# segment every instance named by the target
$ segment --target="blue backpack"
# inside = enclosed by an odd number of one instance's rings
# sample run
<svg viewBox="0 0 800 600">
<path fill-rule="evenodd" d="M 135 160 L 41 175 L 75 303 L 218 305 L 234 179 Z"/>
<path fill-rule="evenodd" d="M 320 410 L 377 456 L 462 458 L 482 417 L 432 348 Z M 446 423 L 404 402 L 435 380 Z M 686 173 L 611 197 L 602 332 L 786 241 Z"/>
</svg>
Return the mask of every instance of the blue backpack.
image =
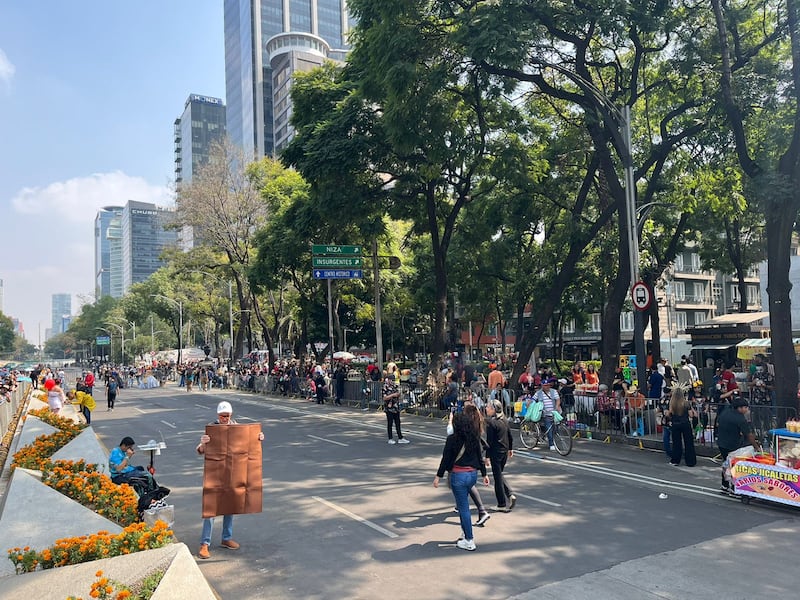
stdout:
<svg viewBox="0 0 800 600">
<path fill-rule="evenodd" d="M 118 384 L 116 380 L 112 379 L 109 381 L 108 388 L 110 393 L 115 393 L 117 392 Z"/>
</svg>

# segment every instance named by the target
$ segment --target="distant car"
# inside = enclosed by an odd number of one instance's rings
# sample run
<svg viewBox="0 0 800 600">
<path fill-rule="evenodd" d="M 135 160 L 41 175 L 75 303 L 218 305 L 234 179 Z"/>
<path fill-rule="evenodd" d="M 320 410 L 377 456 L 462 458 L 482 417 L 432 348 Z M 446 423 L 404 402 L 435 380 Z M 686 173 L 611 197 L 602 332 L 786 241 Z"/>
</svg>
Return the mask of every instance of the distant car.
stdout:
<svg viewBox="0 0 800 600">
<path fill-rule="evenodd" d="M 369 364 L 374 362 L 374 358 L 368 355 L 358 355 L 350 361 L 351 363 L 362 364 Z"/>
</svg>

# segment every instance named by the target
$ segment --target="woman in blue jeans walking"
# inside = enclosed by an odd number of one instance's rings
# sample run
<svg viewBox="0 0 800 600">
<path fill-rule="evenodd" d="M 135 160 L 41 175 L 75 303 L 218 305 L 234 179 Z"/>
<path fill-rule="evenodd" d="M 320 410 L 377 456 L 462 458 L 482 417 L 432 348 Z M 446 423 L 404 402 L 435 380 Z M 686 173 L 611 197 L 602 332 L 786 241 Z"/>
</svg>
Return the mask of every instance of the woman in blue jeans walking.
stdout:
<svg viewBox="0 0 800 600">
<path fill-rule="evenodd" d="M 473 551 L 477 548 L 474 541 L 469 506 L 469 490 L 476 484 L 478 470 L 482 474 L 484 486 L 489 484 L 479 433 L 472 419 L 464 414 L 455 414 L 453 421 L 453 434 L 447 437 L 439 467 L 433 482 L 434 487 L 438 488 L 440 480 L 446 471 L 450 471 L 450 484 L 459 514 L 463 537 L 457 541 L 457 547 L 469 551 Z"/>
</svg>

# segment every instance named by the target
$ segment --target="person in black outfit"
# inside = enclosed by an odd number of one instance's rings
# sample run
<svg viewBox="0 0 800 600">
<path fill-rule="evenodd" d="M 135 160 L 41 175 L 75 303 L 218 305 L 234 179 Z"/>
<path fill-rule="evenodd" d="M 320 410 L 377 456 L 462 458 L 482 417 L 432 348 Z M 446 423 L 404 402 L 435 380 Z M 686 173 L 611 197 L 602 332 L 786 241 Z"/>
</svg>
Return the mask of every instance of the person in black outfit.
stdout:
<svg viewBox="0 0 800 600">
<path fill-rule="evenodd" d="M 345 382 L 347 374 L 347 367 L 343 364 L 339 364 L 334 374 L 335 384 L 335 405 L 342 405 L 341 401 L 344 396 L 345 390 Z"/>
<path fill-rule="evenodd" d="M 733 491 L 726 475 L 728 453 L 751 444 L 756 450 L 762 449 L 746 417 L 749 407 L 745 399 L 735 396 L 731 401 L 731 406 L 718 414 L 718 445 L 723 461 L 721 491 L 726 492 Z"/>
<path fill-rule="evenodd" d="M 486 408 L 487 417 L 485 422 L 487 447 L 486 452 L 486 458 L 491 466 L 497 503 L 495 510 L 502 512 L 508 512 L 514 508 L 516 501 L 516 497 L 507 483 L 504 476 L 504 468 L 508 458 L 513 456 L 513 442 L 512 435 L 503 411 L 502 401 L 496 399 L 488 402 Z"/>
<path fill-rule="evenodd" d="M 672 392 L 667 414 L 671 420 L 672 451 L 670 463 L 674 466 L 679 466 L 683 454 L 687 467 L 694 467 L 697 461 L 695 452 L 693 431 L 690 419 L 697 416 L 687 400 L 684 389 L 676 386 Z"/>
</svg>

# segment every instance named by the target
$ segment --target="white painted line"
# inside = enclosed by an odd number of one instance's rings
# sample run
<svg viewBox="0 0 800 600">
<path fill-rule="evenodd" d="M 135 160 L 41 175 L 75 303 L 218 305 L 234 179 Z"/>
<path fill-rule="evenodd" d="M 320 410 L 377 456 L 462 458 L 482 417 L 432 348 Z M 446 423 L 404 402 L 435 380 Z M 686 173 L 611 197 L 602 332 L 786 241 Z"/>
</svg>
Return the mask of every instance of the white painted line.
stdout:
<svg viewBox="0 0 800 600">
<path fill-rule="evenodd" d="M 141 414 L 146 414 L 146 411 L 143 410 L 137 407 L 134 407 L 134 411 L 135 410 Z"/>
<path fill-rule="evenodd" d="M 306 436 L 317 440 L 326 442 L 346 447 L 348 446 L 348 444 L 320 437 L 313 435 L 309 434 Z"/>
<path fill-rule="evenodd" d="M 364 524 L 388 537 L 393 539 L 399 537 L 398 535 L 388 530 L 345 509 L 322 498 L 316 496 L 312 496 L 313 499 L 359 522 Z"/>
<path fill-rule="evenodd" d="M 256 421 L 256 419 L 248 417 L 242 416 L 237 417 L 238 421 L 239 420 Z"/>
<path fill-rule="evenodd" d="M 208 409 L 209 407 L 195 403 L 195 406 L 202 409 Z"/>
<path fill-rule="evenodd" d="M 176 425 L 175 425 L 163 420 L 160 421 L 160 422 L 174 429 L 176 429 Z"/>
<path fill-rule="evenodd" d="M 540 498 L 533 497 L 528 495 L 522 494 L 518 492 L 514 492 L 515 496 L 527 499 L 536 502 L 555 507 L 562 507 L 562 504 L 545 500 Z"/>
</svg>

